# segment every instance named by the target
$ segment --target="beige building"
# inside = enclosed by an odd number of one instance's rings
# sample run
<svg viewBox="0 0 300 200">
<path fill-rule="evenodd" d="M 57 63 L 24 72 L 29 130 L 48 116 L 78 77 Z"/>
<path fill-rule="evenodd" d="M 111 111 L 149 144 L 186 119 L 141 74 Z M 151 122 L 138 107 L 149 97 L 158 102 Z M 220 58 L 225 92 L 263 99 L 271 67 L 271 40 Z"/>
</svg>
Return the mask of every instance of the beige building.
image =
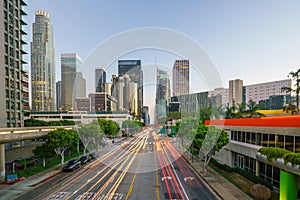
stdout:
<svg viewBox="0 0 300 200">
<path fill-rule="evenodd" d="M 229 106 L 232 106 L 234 104 L 238 104 L 243 102 L 243 81 L 239 79 L 234 79 L 236 80 L 230 80 L 229 83 Z"/>
<path fill-rule="evenodd" d="M 23 110 L 29 110 L 28 85 L 28 73 L 22 64 L 27 64 L 24 56 L 28 53 L 24 51 L 24 47 L 27 43 L 23 36 L 27 34 L 24 30 L 24 26 L 28 24 L 24 21 L 24 16 L 27 15 L 24 9 L 27 5 L 25 1 L 8 1 L 4 0 L 0 5 L 0 55 L 0 103 L 0 127 L 19 127 L 23 126 Z"/>
</svg>

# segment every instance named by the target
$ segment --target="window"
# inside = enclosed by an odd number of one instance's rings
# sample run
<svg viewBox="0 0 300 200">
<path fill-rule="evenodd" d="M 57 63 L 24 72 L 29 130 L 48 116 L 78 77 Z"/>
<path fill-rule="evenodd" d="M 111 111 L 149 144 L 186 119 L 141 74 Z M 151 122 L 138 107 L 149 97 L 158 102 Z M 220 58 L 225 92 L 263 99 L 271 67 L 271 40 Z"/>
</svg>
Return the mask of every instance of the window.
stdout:
<svg viewBox="0 0 300 200">
<path fill-rule="evenodd" d="M 285 149 L 286 149 L 290 151 L 294 152 L 294 136 L 290 136 L 286 135 L 285 138 Z"/>
<path fill-rule="evenodd" d="M 250 136 L 251 138 L 251 136 L 250 132 L 246 132 L 246 143 L 251 143 L 250 139 L 251 140 Z"/>
<path fill-rule="evenodd" d="M 298 136 L 296 136 L 295 139 L 295 152 L 298 153 L 300 152 L 300 137 Z"/>
<path fill-rule="evenodd" d="M 275 134 L 269 134 L 269 147 L 275 147 Z"/>
<path fill-rule="evenodd" d="M 269 144 L 268 135 L 267 133 L 263 133 L 262 136 L 263 140 L 262 138 L 262 146 L 267 147 L 268 147 Z"/>
<path fill-rule="evenodd" d="M 253 133 L 252 131 L 251 136 L 251 144 L 256 144 L 256 133 Z"/>
<path fill-rule="evenodd" d="M 257 139 L 256 137 L 256 145 L 262 146 L 261 145 L 261 138 L 262 134 L 260 133 L 256 133 L 257 137 L 256 135 Z"/>
<path fill-rule="evenodd" d="M 282 135 L 277 135 L 276 147 L 283 148 L 284 148 L 284 136 Z"/>
</svg>

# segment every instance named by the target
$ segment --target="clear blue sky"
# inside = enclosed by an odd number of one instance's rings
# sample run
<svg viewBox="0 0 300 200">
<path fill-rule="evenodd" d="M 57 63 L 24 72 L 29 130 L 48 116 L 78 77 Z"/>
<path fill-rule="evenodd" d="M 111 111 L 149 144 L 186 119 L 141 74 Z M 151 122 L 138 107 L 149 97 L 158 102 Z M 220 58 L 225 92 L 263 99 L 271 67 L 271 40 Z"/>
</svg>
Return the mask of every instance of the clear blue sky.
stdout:
<svg viewBox="0 0 300 200">
<path fill-rule="evenodd" d="M 120 32 L 135 28 L 150 27 L 160 27 L 178 31 L 190 37 L 201 45 L 214 62 L 221 77 L 224 87 L 228 87 L 228 80 L 238 78 L 243 79 L 245 85 L 283 79 L 287 77 L 288 72 L 298 69 L 300 65 L 300 1 L 296 0 L 283 1 L 275 0 L 251 0 L 246 1 L 234 0 L 217 0 L 211 1 L 193 0 L 153 0 L 149 1 L 135 0 L 109 0 L 105 1 L 99 0 L 62 0 L 29 0 L 28 5 L 28 21 L 30 33 L 34 16 L 34 12 L 39 9 L 47 11 L 50 15 L 51 21 L 54 28 L 54 41 L 58 71 L 60 70 L 59 61 L 61 53 L 77 52 L 84 60 L 95 47 L 106 39 Z M 31 32 L 28 38 L 31 42 Z M 173 61 L 168 64 L 173 65 Z"/>
</svg>

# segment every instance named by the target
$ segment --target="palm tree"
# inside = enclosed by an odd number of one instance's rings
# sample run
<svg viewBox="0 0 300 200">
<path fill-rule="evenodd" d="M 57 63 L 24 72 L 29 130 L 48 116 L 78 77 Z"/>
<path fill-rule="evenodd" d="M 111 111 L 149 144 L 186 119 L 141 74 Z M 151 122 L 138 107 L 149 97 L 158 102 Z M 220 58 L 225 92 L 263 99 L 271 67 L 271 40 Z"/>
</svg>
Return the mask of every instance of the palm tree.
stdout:
<svg viewBox="0 0 300 200">
<path fill-rule="evenodd" d="M 298 70 L 294 72 L 295 71 L 291 71 L 288 75 L 288 77 L 294 78 L 293 79 L 295 82 L 296 80 L 295 89 L 293 89 L 289 87 L 283 87 L 282 86 L 281 91 L 284 92 L 288 93 L 295 92 L 296 96 L 296 115 L 299 111 L 299 101 L 300 85 L 300 69 L 298 69 Z"/>
<path fill-rule="evenodd" d="M 289 113 L 290 111 L 292 115 L 295 115 L 296 114 L 298 109 L 297 108 L 297 107 L 290 102 L 289 104 L 284 105 L 283 110 L 283 112 Z"/>
<path fill-rule="evenodd" d="M 248 116 L 248 117 L 252 118 L 253 117 L 263 117 L 266 116 L 262 113 L 258 112 L 259 109 L 263 107 L 263 104 L 261 103 L 257 104 L 256 102 L 251 99 L 250 99 L 247 105 L 247 109 L 248 108 L 246 112 Z"/>
<path fill-rule="evenodd" d="M 235 117 L 239 118 L 243 118 L 247 117 L 246 108 L 246 103 L 244 102 L 240 103 L 238 103 L 237 112 L 237 116 Z"/>
<path fill-rule="evenodd" d="M 235 104 L 231 105 L 233 106 L 226 106 L 225 115 L 225 119 L 237 118 L 237 114 L 236 112 L 237 108 Z"/>
</svg>

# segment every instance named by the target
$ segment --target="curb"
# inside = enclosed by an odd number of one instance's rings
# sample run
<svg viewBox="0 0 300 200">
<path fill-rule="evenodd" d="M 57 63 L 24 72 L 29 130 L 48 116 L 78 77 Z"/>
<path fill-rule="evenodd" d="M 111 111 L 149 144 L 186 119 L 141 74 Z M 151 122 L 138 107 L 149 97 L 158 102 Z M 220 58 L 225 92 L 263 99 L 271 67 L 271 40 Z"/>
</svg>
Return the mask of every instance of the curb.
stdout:
<svg viewBox="0 0 300 200">
<path fill-rule="evenodd" d="M 48 180 L 61 173 L 59 170 L 58 172 L 57 172 L 54 174 L 50 176 L 49 176 L 46 178 L 36 183 L 29 186 L 30 187 L 34 187 Z"/>
</svg>

